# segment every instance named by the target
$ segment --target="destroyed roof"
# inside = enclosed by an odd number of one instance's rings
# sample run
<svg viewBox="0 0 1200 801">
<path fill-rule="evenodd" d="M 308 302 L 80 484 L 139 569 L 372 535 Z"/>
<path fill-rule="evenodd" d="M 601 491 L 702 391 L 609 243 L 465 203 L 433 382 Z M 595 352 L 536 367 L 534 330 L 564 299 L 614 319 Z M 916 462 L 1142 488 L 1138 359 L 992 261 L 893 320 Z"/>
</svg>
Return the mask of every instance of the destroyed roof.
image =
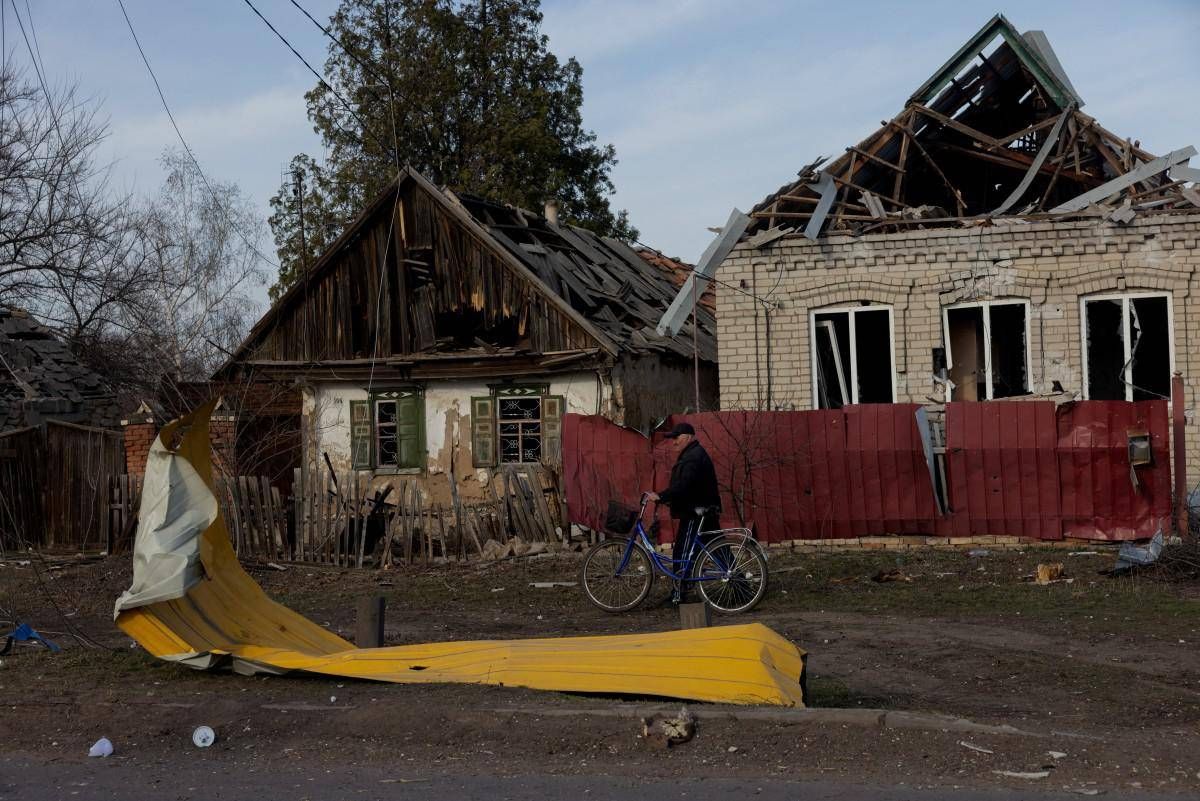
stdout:
<svg viewBox="0 0 1200 801">
<path fill-rule="evenodd" d="M 676 290 L 682 289 L 689 276 L 695 271 L 695 266 L 678 259 L 667 256 L 661 252 L 645 246 L 639 246 L 636 250 L 637 254 L 644 260 L 662 270 L 667 274 Z M 716 307 L 715 284 L 709 280 L 699 300 L 700 305 L 715 315 Z"/>
<path fill-rule="evenodd" d="M 1138 142 L 1116 136 L 1079 110 L 1083 104 L 1042 31 L 1019 34 L 1003 15 L 996 15 L 910 97 L 903 111 L 867 138 L 824 167 L 824 156 L 804 167 L 795 179 L 754 207 L 749 233 L 799 231 L 814 239 L 828 231 L 859 233 L 982 223 L 999 216 L 1059 219 L 1068 216 L 1111 216 L 1125 222 L 1137 213 L 1200 212 L 1200 190 L 1185 186 L 1185 180 L 1195 182 L 1200 173 L 1184 166 L 1196 149 L 1188 147 L 1159 158 L 1143 150 Z"/>
<path fill-rule="evenodd" d="M 0 305 L 0 431 L 23 427 L 30 424 L 27 412 L 32 411 L 41 417 L 113 428 L 119 421 L 119 409 L 115 393 L 101 375 L 80 363 L 68 345 L 24 310 Z"/>
<path fill-rule="evenodd" d="M 215 376 L 228 379 L 239 367 L 288 371 L 319 366 L 337 367 L 344 374 L 383 362 L 397 369 L 449 376 L 460 369 L 485 373 L 492 359 L 521 359 L 526 368 L 611 358 L 621 353 L 652 353 L 692 360 L 691 320 L 677 338 L 660 336 L 654 328 L 677 292 L 669 274 L 639 257 L 628 244 L 567 224 L 552 222 L 532 212 L 440 188 L 411 167 L 404 167 L 296 282 L 289 287 L 256 324 Z M 696 343 L 700 359 L 716 361 L 715 319 L 709 310 L 701 310 Z M 397 248 L 386 266 L 390 243 Z M 554 354 L 552 361 L 539 361 L 544 354 Z M 316 315 L 300 314 L 310 306 Z"/>
<path fill-rule="evenodd" d="M 457 193 L 452 195 L 493 238 L 527 266 L 545 286 L 566 301 L 621 348 L 633 351 L 669 352 L 690 359 L 692 355 L 691 319 L 678 338 L 661 336 L 654 329 L 678 291 L 673 270 L 645 259 L 626 243 L 573 225 L 553 222 L 530 211 L 496 203 L 467 194 Z M 700 309 L 697 345 L 701 360 L 716 362 L 715 319 L 711 309 Z M 687 270 L 686 266 L 675 262 L 676 266 Z"/>
</svg>

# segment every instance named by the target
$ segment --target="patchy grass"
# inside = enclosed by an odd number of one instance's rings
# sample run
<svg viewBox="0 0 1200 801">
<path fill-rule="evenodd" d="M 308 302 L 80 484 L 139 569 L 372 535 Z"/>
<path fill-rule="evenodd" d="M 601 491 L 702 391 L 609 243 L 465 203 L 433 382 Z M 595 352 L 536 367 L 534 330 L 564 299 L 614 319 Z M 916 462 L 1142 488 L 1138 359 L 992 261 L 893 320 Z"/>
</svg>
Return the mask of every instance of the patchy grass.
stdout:
<svg viewBox="0 0 1200 801">
<path fill-rule="evenodd" d="M 772 588 L 761 609 L 772 611 L 803 609 L 868 613 L 990 619 L 1013 616 L 1041 622 L 1069 620 L 1082 627 L 1108 628 L 1115 624 L 1150 625 L 1191 632 L 1200 608 L 1200 594 L 1192 589 L 1142 576 L 1107 577 L 1098 573 L 1112 565 L 1113 555 L 1070 557 L 1061 549 L 1035 548 L 1022 551 L 994 551 L 983 557 L 969 557 L 965 552 L 929 550 L 822 553 L 783 552 L 771 558 Z M 1041 587 L 1026 579 L 1043 562 L 1063 562 L 1068 581 Z M 881 571 L 898 569 L 913 580 L 877 583 L 870 578 Z"/>
</svg>

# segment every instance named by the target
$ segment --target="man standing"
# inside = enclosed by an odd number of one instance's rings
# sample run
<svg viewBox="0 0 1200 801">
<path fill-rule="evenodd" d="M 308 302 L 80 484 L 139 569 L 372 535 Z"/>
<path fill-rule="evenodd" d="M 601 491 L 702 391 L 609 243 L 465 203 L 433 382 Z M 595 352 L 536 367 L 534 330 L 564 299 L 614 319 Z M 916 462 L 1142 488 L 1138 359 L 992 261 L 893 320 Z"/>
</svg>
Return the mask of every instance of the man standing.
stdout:
<svg viewBox="0 0 1200 801">
<path fill-rule="evenodd" d="M 704 530 L 709 530 L 717 523 L 720 510 L 720 498 L 714 465 L 708 453 L 697 440 L 694 427 L 687 423 L 678 423 L 665 436 L 672 441 L 677 458 L 672 470 L 668 489 L 648 494 L 649 500 L 665 502 L 669 505 L 672 518 L 678 520 L 672 558 L 677 561 L 683 559 L 686 553 L 684 549 L 690 534 L 698 535 L 702 524 Z M 687 582 L 678 582 L 672 600 L 680 604 L 686 595 Z M 702 517 L 696 514 L 696 508 L 707 508 L 712 510 Z M 681 565 L 675 564 L 676 572 Z"/>
</svg>

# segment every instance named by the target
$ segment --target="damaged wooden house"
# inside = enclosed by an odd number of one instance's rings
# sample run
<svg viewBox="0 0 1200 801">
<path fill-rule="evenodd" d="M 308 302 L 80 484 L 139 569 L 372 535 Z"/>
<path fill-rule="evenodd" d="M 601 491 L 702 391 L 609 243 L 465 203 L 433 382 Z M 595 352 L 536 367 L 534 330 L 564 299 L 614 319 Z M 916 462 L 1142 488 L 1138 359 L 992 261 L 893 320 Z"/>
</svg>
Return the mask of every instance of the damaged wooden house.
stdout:
<svg viewBox="0 0 1200 801">
<path fill-rule="evenodd" d="M 765 302 L 745 293 L 717 290 L 722 408 L 792 409 L 835 408 L 848 404 L 1028 398 L 1137 400 L 1169 397 L 1174 373 L 1193 374 L 1200 365 L 1200 341 L 1190 337 L 1200 320 L 1192 294 L 1200 267 L 1200 171 L 1186 165 L 1197 150 L 1181 141 L 1177 150 L 1156 156 L 1083 112 L 1083 101 L 1041 31 L 1020 32 L 1001 15 L 991 20 L 912 94 L 899 114 L 833 160 L 818 159 L 754 208 L 747 232 L 720 268 L 722 281 L 764 296 L 763 287 L 778 287 Z"/>
<path fill-rule="evenodd" d="M 694 336 L 690 323 L 679 338 L 657 336 L 654 325 L 675 294 L 682 265 L 559 221 L 551 205 L 545 216 L 436 187 L 415 170 L 405 168 L 255 326 L 215 379 L 226 382 L 260 378 L 293 382 L 301 396 L 303 461 L 308 469 L 368 471 L 376 476 L 414 476 L 444 499 L 450 472 L 464 496 L 480 496 L 495 469 L 507 464 L 559 465 L 562 416 L 569 412 L 603 415 L 616 422 L 645 430 L 670 413 L 700 404 L 714 404 L 717 396 L 715 319 L 709 306 L 701 306 Z"/>
</svg>

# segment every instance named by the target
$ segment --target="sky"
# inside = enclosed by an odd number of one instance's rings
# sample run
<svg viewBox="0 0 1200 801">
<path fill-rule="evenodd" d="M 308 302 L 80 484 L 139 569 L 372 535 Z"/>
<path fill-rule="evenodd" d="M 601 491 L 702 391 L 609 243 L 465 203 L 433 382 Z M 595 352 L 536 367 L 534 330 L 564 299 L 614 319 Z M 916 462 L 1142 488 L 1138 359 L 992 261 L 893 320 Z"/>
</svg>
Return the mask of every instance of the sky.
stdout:
<svg viewBox="0 0 1200 801">
<path fill-rule="evenodd" d="M 1163 153 L 1200 141 L 1200 0 L 1054 0 L 1013 0 L 1002 5 L 968 0 L 830 2 L 826 0 L 543 0 L 543 30 L 559 58 L 575 57 L 584 68 L 584 124 L 616 149 L 614 209 L 627 209 L 644 243 L 694 262 L 734 206 L 747 210 L 819 155 L 836 156 L 900 111 L 907 97 L 998 11 L 1020 30 L 1044 30 L 1091 115 L 1111 131 L 1139 140 L 1150 152 Z M 316 80 L 241 0 L 125 0 L 126 8 L 183 133 L 209 178 L 238 184 L 265 217 L 289 160 L 298 152 L 323 157 L 321 144 L 307 119 L 303 96 Z M 13 8 L 30 28 L 52 84 L 77 83 L 83 93 L 101 103 L 111 129 L 101 155 L 112 164 L 114 186 L 134 192 L 154 193 L 163 178 L 156 159 L 177 140 L 115 0 L 0 0 L 5 10 L 4 49 L 10 59 L 26 66 L 31 62 Z M 257 8 L 320 70 L 329 40 L 287 0 L 253 0 Z M 338 0 L 298 0 L 318 20 L 328 19 Z M 265 304 L 265 287 L 255 294 Z"/>
</svg>

